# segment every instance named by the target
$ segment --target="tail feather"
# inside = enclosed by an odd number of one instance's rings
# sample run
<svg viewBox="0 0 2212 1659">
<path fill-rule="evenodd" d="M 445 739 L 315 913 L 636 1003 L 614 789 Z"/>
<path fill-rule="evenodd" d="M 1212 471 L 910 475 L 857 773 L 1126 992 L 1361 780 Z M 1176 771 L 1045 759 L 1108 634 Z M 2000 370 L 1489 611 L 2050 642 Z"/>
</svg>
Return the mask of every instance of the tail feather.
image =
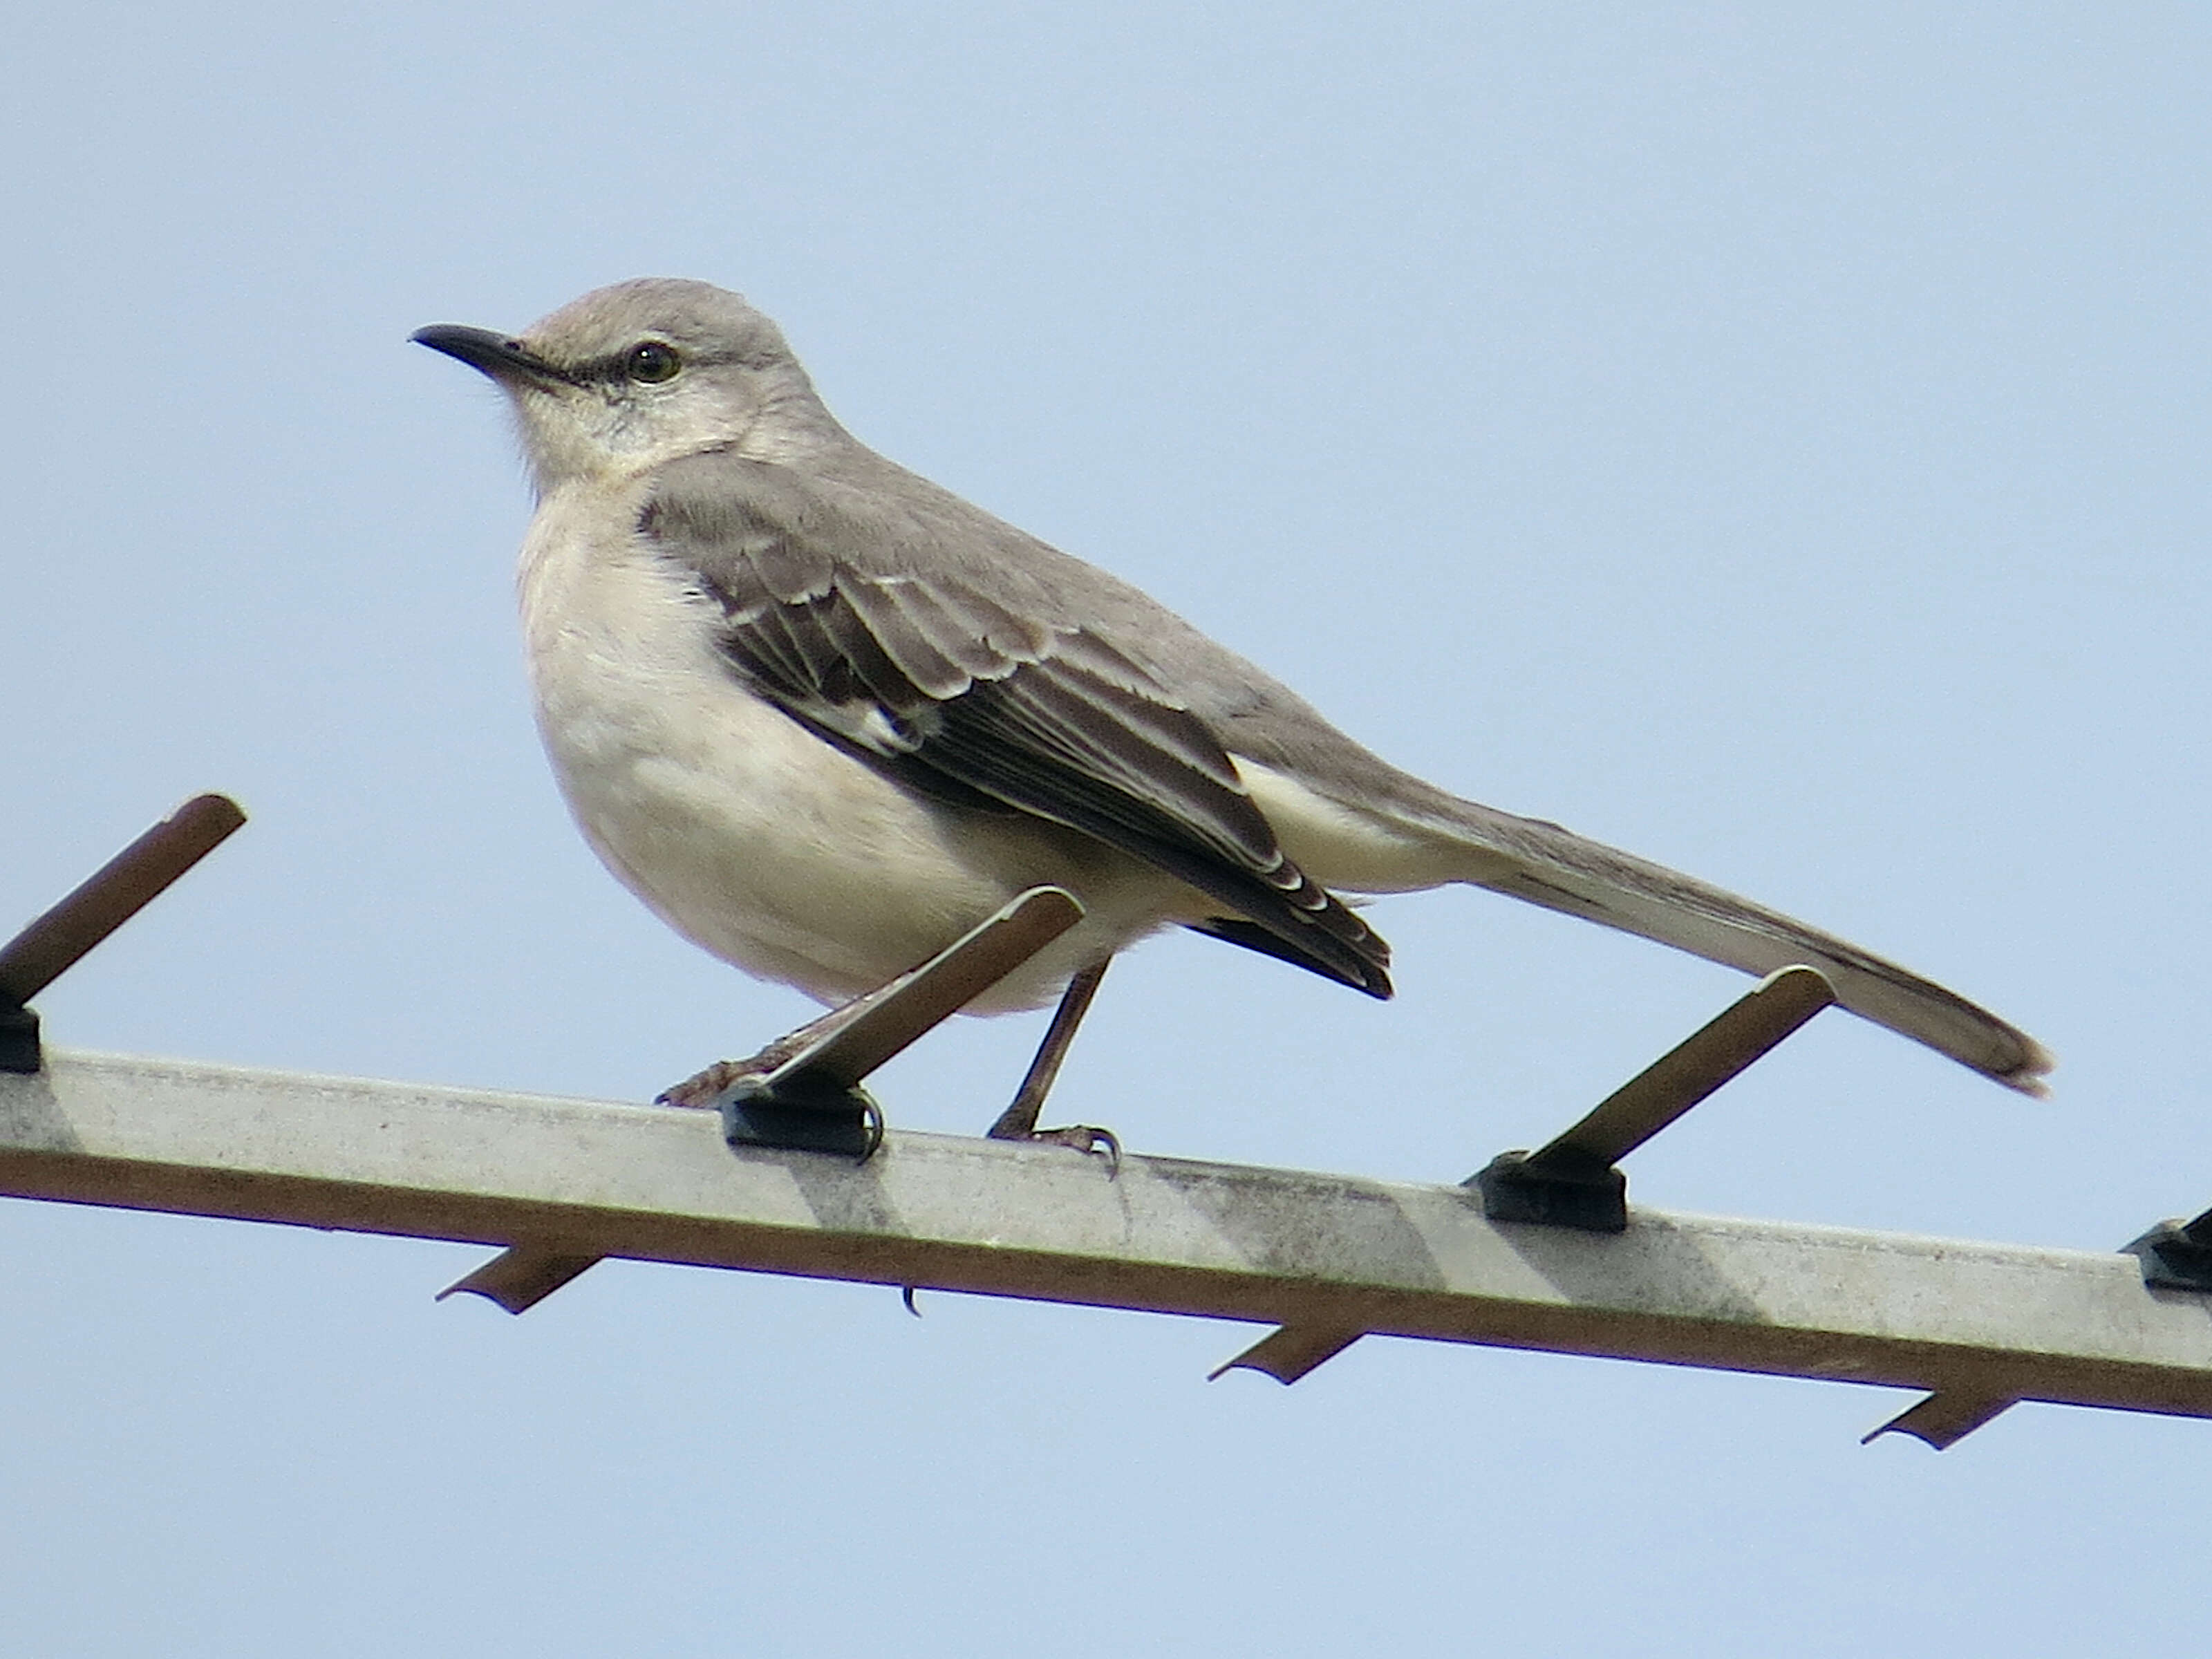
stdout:
<svg viewBox="0 0 2212 1659">
<path fill-rule="evenodd" d="M 1540 821 L 1460 800 L 1453 815 L 1453 838 L 1470 854 L 1468 883 L 1631 933 L 1750 973 L 1768 973 L 1797 962 L 1824 971 L 1846 1009 L 2030 1096 L 2048 1093 L 2043 1079 L 2056 1061 L 2039 1041 L 1967 999 L 1835 936 L 1715 887 Z"/>
<path fill-rule="evenodd" d="M 2034 1038 L 1972 1002 L 1856 945 L 1699 881 L 1572 835 L 1557 826 L 1468 805 L 1471 821 L 1458 826 L 1485 855 L 1474 884 L 1642 937 L 1759 975 L 1796 963 L 1814 966 L 1828 976 L 1842 1005 L 1866 1019 L 1917 1041 L 2023 1093 L 2040 1097 L 2055 1060 Z"/>
<path fill-rule="evenodd" d="M 1554 823 L 1504 812 L 1455 797 L 1388 766 L 1340 738 L 1333 751 L 1297 770 L 1238 756 L 1238 771 L 1289 855 L 1305 873 L 1330 890 L 1367 894 L 1419 890 L 1453 882 L 1477 885 L 1632 933 L 1759 975 L 1801 963 L 1825 973 L 1844 1007 L 2023 1092 L 2040 1096 L 2053 1058 L 2030 1036 L 1967 1000 L 1850 943 L 1692 878 L 1577 836 Z M 1326 790 L 1315 781 L 1324 772 L 1333 778 Z"/>
</svg>

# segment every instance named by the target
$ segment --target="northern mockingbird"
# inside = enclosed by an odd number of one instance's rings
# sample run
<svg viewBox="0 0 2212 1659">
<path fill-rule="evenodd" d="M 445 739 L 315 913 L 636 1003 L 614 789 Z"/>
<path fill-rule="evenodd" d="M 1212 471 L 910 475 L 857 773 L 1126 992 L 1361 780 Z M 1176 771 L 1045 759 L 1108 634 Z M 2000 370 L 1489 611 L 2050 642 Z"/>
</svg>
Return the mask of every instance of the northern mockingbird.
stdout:
<svg viewBox="0 0 2212 1659">
<path fill-rule="evenodd" d="M 994 1134 L 1034 1133 L 1036 1103 L 1109 958 L 1142 936 L 1178 925 L 1280 958 L 1381 999 L 1390 995 L 1387 945 L 1336 894 L 1388 894 L 1464 882 L 1630 932 L 1757 975 L 1802 962 L 1826 974 L 1844 1006 L 2018 1090 L 2038 1094 L 2051 1058 L 2030 1036 L 1946 989 L 1790 918 L 1558 827 L 1464 800 L 1390 766 L 1340 732 L 1291 690 L 1115 577 L 1059 551 L 870 451 L 832 417 L 775 325 L 735 295 L 693 281 L 635 280 L 589 293 L 516 337 L 447 325 L 411 337 L 488 374 L 513 401 L 538 503 L 520 556 L 520 603 L 539 727 L 565 797 L 589 842 L 614 874 L 683 936 L 734 965 L 835 1004 L 868 991 L 926 958 L 1025 888 L 1049 882 L 1079 898 L 1085 920 L 977 1001 L 979 1013 L 1039 1006 L 1066 989 L 1053 1037 Z"/>
</svg>

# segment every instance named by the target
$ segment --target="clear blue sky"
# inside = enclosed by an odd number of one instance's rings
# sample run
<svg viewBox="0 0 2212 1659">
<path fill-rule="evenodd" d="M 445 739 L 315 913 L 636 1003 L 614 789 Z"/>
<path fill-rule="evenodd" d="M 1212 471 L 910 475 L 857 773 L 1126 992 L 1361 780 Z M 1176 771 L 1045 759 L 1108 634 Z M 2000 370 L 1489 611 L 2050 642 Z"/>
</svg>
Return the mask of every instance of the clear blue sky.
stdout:
<svg viewBox="0 0 2212 1659">
<path fill-rule="evenodd" d="M 1635 1195 L 1666 1206 L 2101 1249 L 2212 1201 L 2204 1045 L 2207 776 L 2207 16 L 2185 6 L 1114 8 L 574 5 L 29 9 L 13 20 L 0 293 L 14 324 L 0 453 L 13 519 L 0 612 L 0 924 L 32 914 L 183 795 L 227 788 L 255 814 L 248 830 L 42 1001 L 60 1044 L 629 1099 L 797 1023 L 807 1005 L 691 952 L 603 875 L 563 819 L 529 727 L 508 584 L 527 498 L 493 392 L 404 337 L 432 320 L 519 327 L 591 285 L 640 274 L 696 276 L 742 289 L 782 322 L 840 416 L 875 447 L 1157 594 L 1286 678 L 1382 753 L 1481 800 L 1542 815 L 1795 910 L 1986 1000 L 2059 1051 L 2055 1098 L 2033 1104 L 1834 1014 L 1633 1162 Z M 480 1251 L 13 1202 L 0 1205 L 0 1648 L 43 1656 L 1328 1653 L 1443 1644 L 1662 1655 L 2122 1652 L 2201 1639 L 2207 1589 L 2188 1522 L 2212 1475 L 2212 1424 L 2023 1407 L 1948 1454 L 1856 1438 L 1906 1397 L 1865 1389 L 1374 1340 L 1292 1388 L 1203 1373 L 1251 1338 L 1242 1328 L 933 1296 L 914 1322 L 890 1291 L 625 1265 L 601 1268 L 524 1318 L 429 1297 Z M 1560 1125 L 1741 988 L 1723 970 L 1464 890 L 1385 902 L 1402 994 L 1387 1006 L 1189 937 L 1149 945 L 1117 969 L 1060 1085 L 1061 1106 L 1147 1152 L 1448 1181 Z M 897 1123 L 978 1131 L 1004 1103 L 1036 1024 L 955 1028 L 902 1059 L 880 1091 Z"/>
</svg>

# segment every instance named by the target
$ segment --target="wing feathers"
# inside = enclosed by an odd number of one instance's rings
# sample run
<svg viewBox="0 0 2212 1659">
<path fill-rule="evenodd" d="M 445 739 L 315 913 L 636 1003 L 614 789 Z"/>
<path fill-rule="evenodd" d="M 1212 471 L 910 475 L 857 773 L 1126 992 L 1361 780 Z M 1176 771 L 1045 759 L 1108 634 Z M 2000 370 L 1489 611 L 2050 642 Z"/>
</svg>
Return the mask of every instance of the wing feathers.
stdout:
<svg viewBox="0 0 2212 1659">
<path fill-rule="evenodd" d="M 703 507 L 685 494 L 680 467 L 670 469 L 640 520 L 640 532 L 682 562 L 724 613 L 720 641 L 726 659 L 763 695 L 844 747 L 941 799 L 986 798 L 1089 834 L 1167 872 L 1224 903 L 1239 921 L 1216 933 L 1242 945 L 1264 934 L 1270 952 L 1381 997 L 1389 995 L 1388 947 L 1361 920 L 1289 861 L 1214 733 L 1124 653 L 1081 629 L 1031 619 L 954 574 L 922 575 L 832 556 L 817 537 L 744 512 L 726 489 Z"/>
</svg>

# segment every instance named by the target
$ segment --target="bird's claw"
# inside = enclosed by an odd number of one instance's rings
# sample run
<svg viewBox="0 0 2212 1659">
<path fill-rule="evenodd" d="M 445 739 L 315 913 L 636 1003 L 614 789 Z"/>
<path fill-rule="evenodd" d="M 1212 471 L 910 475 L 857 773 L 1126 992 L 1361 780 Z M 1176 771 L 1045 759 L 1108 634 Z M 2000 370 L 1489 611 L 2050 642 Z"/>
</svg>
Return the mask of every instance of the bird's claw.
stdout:
<svg viewBox="0 0 2212 1659">
<path fill-rule="evenodd" d="M 721 1092 L 749 1073 L 745 1062 L 724 1060 L 716 1062 L 655 1096 L 655 1104 L 696 1109 L 712 1109 Z"/>
<path fill-rule="evenodd" d="M 1030 1142 L 1066 1146 L 1088 1154 L 1101 1153 L 1108 1162 L 1109 1178 L 1118 1176 L 1121 1160 L 1121 1145 L 1114 1132 L 1097 1126 L 1076 1125 L 1056 1128 L 1031 1130 L 1022 1138 Z"/>
</svg>

